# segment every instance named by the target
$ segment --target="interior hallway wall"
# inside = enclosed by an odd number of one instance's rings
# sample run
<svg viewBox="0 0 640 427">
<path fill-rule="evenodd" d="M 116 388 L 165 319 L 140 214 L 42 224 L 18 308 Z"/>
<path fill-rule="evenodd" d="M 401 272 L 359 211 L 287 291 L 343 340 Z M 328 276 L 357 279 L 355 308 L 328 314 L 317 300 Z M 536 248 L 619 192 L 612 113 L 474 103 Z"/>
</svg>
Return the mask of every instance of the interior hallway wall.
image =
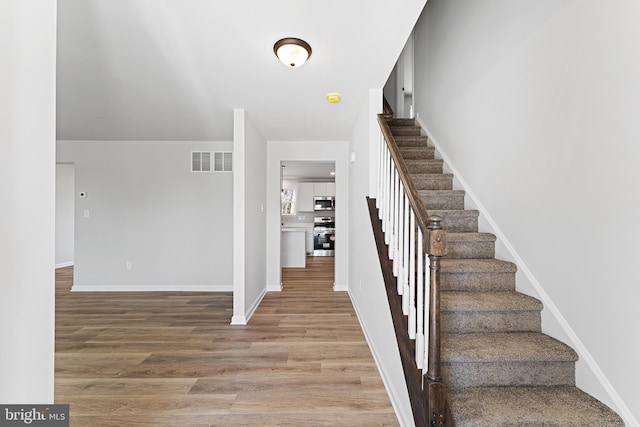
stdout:
<svg viewBox="0 0 640 427">
<path fill-rule="evenodd" d="M 349 150 L 355 155 L 355 162 L 350 164 L 349 195 L 350 246 L 349 293 L 351 298 L 397 415 L 403 427 L 414 425 L 413 417 L 398 348 L 375 241 L 366 200 L 366 196 L 375 197 L 377 189 L 377 146 L 379 131 L 376 115 L 382 111 L 382 90 L 371 89 L 369 102 L 364 105 L 355 125 Z"/>
<path fill-rule="evenodd" d="M 234 109 L 234 163 L 233 238 L 234 302 L 233 317 L 231 323 L 235 325 L 243 325 L 247 323 L 266 292 L 266 233 L 266 161 L 267 142 L 244 109 Z"/>
<path fill-rule="evenodd" d="M 4 0 L 0 4 L 0 189 L 0 346 L 0 403 L 5 404 L 48 404 L 54 401 L 54 320 L 55 291 L 54 274 L 55 246 L 55 149 L 56 115 L 56 1 Z"/>
</svg>

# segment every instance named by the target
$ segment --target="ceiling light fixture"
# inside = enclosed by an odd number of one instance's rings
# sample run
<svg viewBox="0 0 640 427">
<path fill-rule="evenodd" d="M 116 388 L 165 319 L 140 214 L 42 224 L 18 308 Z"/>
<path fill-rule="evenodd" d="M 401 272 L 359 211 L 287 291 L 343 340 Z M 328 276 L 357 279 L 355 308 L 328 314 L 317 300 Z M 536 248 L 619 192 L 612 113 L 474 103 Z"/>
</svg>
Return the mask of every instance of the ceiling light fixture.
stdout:
<svg viewBox="0 0 640 427">
<path fill-rule="evenodd" d="M 312 51 L 311 46 L 302 39 L 288 37 L 290 38 L 284 38 L 278 41 L 274 45 L 274 52 L 280 61 L 286 66 L 290 68 L 295 68 L 304 64 L 311 55 Z"/>
</svg>

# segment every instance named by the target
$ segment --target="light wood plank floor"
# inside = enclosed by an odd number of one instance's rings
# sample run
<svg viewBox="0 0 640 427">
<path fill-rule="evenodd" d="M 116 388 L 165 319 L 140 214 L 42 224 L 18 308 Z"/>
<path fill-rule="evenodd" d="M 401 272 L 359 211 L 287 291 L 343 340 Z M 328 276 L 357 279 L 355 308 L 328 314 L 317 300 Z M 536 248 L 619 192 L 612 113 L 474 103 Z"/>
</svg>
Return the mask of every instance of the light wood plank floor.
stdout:
<svg viewBox="0 0 640 427">
<path fill-rule="evenodd" d="M 229 326 L 232 310 L 232 293 L 180 293 L 174 292 L 140 293 L 71 293 L 73 268 L 56 270 L 56 355 L 55 394 L 57 403 L 70 403 L 71 427 L 107 426 L 398 426 L 396 418 L 347 294 L 333 292 L 333 258 L 310 258 L 306 269 L 283 269 L 283 293 L 268 293 L 247 326 Z"/>
</svg>

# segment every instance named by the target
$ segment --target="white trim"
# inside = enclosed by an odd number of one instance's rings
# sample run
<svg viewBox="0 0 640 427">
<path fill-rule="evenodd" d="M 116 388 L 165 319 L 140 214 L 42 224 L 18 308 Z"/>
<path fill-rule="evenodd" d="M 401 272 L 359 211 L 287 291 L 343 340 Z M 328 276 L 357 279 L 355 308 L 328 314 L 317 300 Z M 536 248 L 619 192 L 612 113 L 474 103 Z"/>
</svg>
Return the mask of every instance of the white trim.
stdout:
<svg viewBox="0 0 640 427">
<path fill-rule="evenodd" d="M 614 404 L 617 412 L 623 419 L 627 426 L 636 427 L 640 425 L 590 353 L 539 282 L 482 204 L 467 184 L 460 173 L 454 166 L 421 118 L 416 116 L 416 120 L 426 134 L 429 140 L 434 146 L 444 162 L 475 206 L 483 220 L 487 222 L 492 231 L 507 251 L 518 268 L 522 272 L 536 292 L 538 297 L 568 338 L 571 345 L 578 354 L 580 359 L 584 361 Z"/>
<path fill-rule="evenodd" d="M 336 292 L 348 292 L 349 290 L 349 289 L 348 285 L 344 285 L 336 284 L 334 281 L 333 287 L 333 291 Z"/>
<path fill-rule="evenodd" d="M 249 309 L 245 315 L 233 315 L 230 325 L 234 326 L 239 325 L 247 325 L 249 320 L 253 315 L 265 296 L 267 291 L 263 290 L 259 297 L 256 300 Z"/>
<path fill-rule="evenodd" d="M 245 120 L 245 113 L 243 109 L 234 109 L 233 116 L 233 147 L 235 166 L 234 164 L 233 183 L 233 275 L 234 286 L 233 293 L 233 315 L 232 319 L 243 319 L 246 325 L 245 301 L 246 273 L 245 223 L 246 219 L 245 210 Z"/>
<path fill-rule="evenodd" d="M 248 319 L 243 315 L 234 315 L 231 320 L 230 325 L 233 326 L 242 326 L 247 325 L 248 321 Z"/>
<path fill-rule="evenodd" d="M 55 269 L 67 267 L 73 266 L 74 265 L 74 261 L 70 261 L 61 263 L 55 265 Z"/>
<path fill-rule="evenodd" d="M 72 292 L 233 292 L 233 285 L 76 285 L 74 284 L 71 289 Z"/>
<path fill-rule="evenodd" d="M 267 287 L 266 291 L 269 292 L 281 292 L 283 288 L 283 287 L 282 283 L 278 284 L 280 285 L 274 286 L 267 285 Z"/>
<path fill-rule="evenodd" d="M 401 411 L 402 405 L 400 404 L 401 398 L 399 394 L 393 386 L 393 382 L 386 376 L 386 371 L 381 364 L 380 359 L 365 328 L 362 327 L 363 324 L 356 304 L 354 302 L 350 289 L 347 289 L 348 294 L 364 335 L 367 343 L 375 362 L 395 413 L 399 422 L 402 427 L 411 427 L 415 426 L 412 413 L 408 414 Z"/>
</svg>

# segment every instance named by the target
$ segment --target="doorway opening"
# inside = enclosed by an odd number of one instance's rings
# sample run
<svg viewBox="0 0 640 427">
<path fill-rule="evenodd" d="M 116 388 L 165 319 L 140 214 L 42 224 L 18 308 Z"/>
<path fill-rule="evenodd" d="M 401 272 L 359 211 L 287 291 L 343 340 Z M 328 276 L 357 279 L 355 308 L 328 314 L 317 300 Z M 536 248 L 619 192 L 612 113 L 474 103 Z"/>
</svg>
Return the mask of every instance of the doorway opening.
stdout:
<svg viewBox="0 0 640 427">
<path fill-rule="evenodd" d="M 414 43 L 415 33 L 412 32 L 407 41 L 384 87 L 384 95 L 394 111 L 394 117 L 401 118 L 414 118 L 414 107 L 415 103 L 413 85 L 414 87 Z"/>
<path fill-rule="evenodd" d="M 71 163 L 56 163 L 56 186 L 55 219 L 55 268 L 68 267 L 74 265 L 74 238 L 75 216 L 75 166 Z"/>
<path fill-rule="evenodd" d="M 281 240 L 280 267 L 288 269 L 298 268 L 303 273 L 323 265 L 331 267 L 332 282 L 335 277 L 333 257 L 340 242 L 336 240 L 335 225 L 335 211 L 341 208 L 335 204 L 336 191 L 335 184 L 335 162 L 305 161 L 281 161 L 280 194 L 280 210 Z"/>
</svg>

